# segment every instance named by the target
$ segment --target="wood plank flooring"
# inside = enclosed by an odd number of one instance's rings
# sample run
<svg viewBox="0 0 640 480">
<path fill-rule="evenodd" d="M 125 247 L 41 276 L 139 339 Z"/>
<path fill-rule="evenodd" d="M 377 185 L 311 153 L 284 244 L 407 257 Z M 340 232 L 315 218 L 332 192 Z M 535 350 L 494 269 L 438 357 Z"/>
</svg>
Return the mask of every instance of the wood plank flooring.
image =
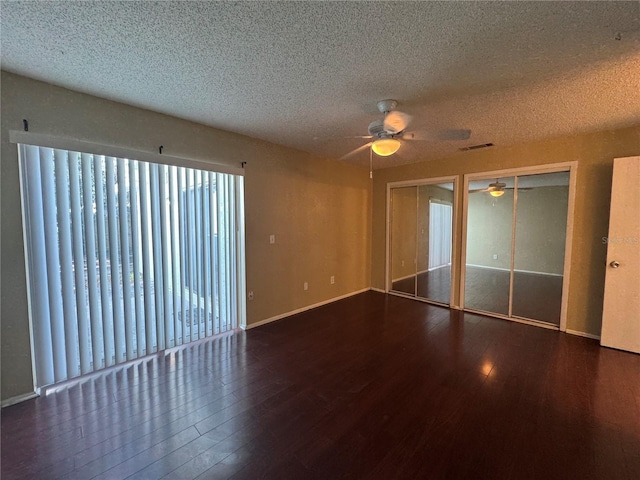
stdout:
<svg viewBox="0 0 640 480">
<path fill-rule="evenodd" d="M 47 395 L 2 410 L 1 478 L 125 479 L 210 479 L 381 479 L 453 478 L 640 479 L 640 356 L 600 347 L 595 341 L 507 321 L 466 314 L 396 296 L 368 292 L 248 331 L 232 333 L 166 353 L 61 387 Z"/>
</svg>

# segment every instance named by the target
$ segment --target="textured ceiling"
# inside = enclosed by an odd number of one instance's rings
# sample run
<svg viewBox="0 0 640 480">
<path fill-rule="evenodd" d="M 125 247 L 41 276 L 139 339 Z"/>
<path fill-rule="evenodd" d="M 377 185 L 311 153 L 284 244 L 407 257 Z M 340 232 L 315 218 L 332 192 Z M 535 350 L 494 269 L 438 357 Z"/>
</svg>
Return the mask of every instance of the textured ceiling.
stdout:
<svg viewBox="0 0 640 480">
<path fill-rule="evenodd" d="M 387 97 L 399 100 L 399 108 L 413 116 L 412 129 L 436 131 L 448 128 L 471 128 L 471 139 L 457 142 L 413 142 L 405 144 L 396 155 L 385 159 L 374 156 L 374 167 L 383 167 L 441 157 L 456 152 L 459 147 L 490 142 L 503 145 L 553 136 L 640 124 L 640 2 L 113 2 L 1 2 L 1 68 L 58 85 L 337 159 L 367 140 L 324 137 L 366 135 L 368 123 L 377 118 L 376 102 Z M 368 154 L 365 150 L 347 161 L 368 164 Z"/>
</svg>

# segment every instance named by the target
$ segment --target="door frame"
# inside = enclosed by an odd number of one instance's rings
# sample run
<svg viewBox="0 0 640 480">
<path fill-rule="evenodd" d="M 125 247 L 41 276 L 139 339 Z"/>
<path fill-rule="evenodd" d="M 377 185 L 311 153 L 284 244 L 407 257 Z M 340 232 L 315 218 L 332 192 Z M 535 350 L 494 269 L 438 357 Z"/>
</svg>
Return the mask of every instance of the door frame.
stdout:
<svg viewBox="0 0 640 480">
<path fill-rule="evenodd" d="M 570 280 L 574 214 L 578 161 L 572 161 L 552 164 L 478 172 L 464 175 L 463 186 L 463 199 L 460 262 L 459 288 L 460 296 L 459 301 L 460 309 L 479 313 L 490 316 L 561 331 L 566 332 L 568 304 L 568 293 Z M 566 230 L 560 322 L 559 326 L 551 325 L 546 323 L 490 312 L 465 309 L 465 280 L 466 270 L 467 232 L 469 185 L 470 181 L 492 177 L 496 178 L 561 172 L 569 170 L 569 192 L 567 208 L 567 221 Z M 515 253 L 512 248 L 512 258 Z"/>
<path fill-rule="evenodd" d="M 458 175 L 451 175 L 449 176 L 392 182 L 387 183 L 386 188 L 386 231 L 385 235 L 386 239 L 385 254 L 385 292 L 391 294 L 410 298 L 437 305 L 443 306 L 444 304 L 413 295 L 399 293 L 391 290 L 390 271 L 391 219 L 391 191 L 393 188 L 410 187 L 417 187 L 427 185 L 435 185 L 443 183 L 453 183 L 453 202 L 452 249 L 451 272 L 450 298 L 448 307 L 454 308 L 454 286 L 458 280 L 457 276 L 459 257 L 459 252 L 455 247 L 457 243 L 458 227 L 459 202 L 457 200 L 460 176 Z"/>
</svg>

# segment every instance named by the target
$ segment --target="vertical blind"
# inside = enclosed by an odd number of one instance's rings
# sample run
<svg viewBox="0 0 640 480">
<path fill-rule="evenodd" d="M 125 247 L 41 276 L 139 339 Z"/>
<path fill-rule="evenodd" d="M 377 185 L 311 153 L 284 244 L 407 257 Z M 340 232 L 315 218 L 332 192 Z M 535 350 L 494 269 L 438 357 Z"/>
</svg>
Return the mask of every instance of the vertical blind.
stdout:
<svg viewBox="0 0 640 480">
<path fill-rule="evenodd" d="M 428 269 L 430 270 L 449 265 L 451 261 L 452 235 L 452 205 L 430 201 L 429 206 L 429 262 Z"/>
<path fill-rule="evenodd" d="M 236 328 L 242 314 L 241 301 L 244 297 L 244 245 L 239 231 L 243 223 L 243 180 L 241 176 L 86 153 L 19 144 L 34 356 L 38 388 L 178 345 Z"/>
</svg>

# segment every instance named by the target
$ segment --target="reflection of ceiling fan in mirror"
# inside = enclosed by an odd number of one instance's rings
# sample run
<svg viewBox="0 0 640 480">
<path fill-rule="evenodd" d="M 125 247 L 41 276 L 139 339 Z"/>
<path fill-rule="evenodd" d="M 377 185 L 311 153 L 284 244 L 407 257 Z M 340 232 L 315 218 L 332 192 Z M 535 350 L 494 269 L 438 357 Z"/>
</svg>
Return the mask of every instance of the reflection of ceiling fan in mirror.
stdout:
<svg viewBox="0 0 640 480">
<path fill-rule="evenodd" d="M 411 120 L 411 116 L 396 109 L 398 101 L 389 99 L 378 102 L 377 107 L 384 117 L 370 123 L 368 127 L 369 135 L 363 136 L 345 137 L 352 138 L 372 139 L 369 142 L 344 155 L 341 159 L 345 159 L 370 147 L 372 152 L 380 156 L 390 156 L 397 152 L 401 146 L 403 141 L 431 141 L 464 140 L 470 138 L 471 130 L 461 129 L 450 129 L 437 132 L 415 131 L 411 132 L 406 130 Z"/>
<path fill-rule="evenodd" d="M 481 189 L 469 190 L 469 193 L 477 193 L 484 192 L 488 193 L 493 197 L 498 197 L 503 196 L 506 190 L 513 190 L 513 187 L 507 187 L 505 183 L 499 181 L 497 178 L 496 181 L 489 184 L 487 188 Z M 520 188 L 519 186 L 518 191 L 522 191 L 531 190 L 531 188 Z"/>
<path fill-rule="evenodd" d="M 487 188 L 483 189 L 470 190 L 469 193 L 478 193 L 485 192 L 489 193 L 492 197 L 498 197 L 502 196 L 505 192 L 506 188 L 506 184 L 501 182 L 497 178 L 495 182 L 489 184 Z"/>
</svg>

